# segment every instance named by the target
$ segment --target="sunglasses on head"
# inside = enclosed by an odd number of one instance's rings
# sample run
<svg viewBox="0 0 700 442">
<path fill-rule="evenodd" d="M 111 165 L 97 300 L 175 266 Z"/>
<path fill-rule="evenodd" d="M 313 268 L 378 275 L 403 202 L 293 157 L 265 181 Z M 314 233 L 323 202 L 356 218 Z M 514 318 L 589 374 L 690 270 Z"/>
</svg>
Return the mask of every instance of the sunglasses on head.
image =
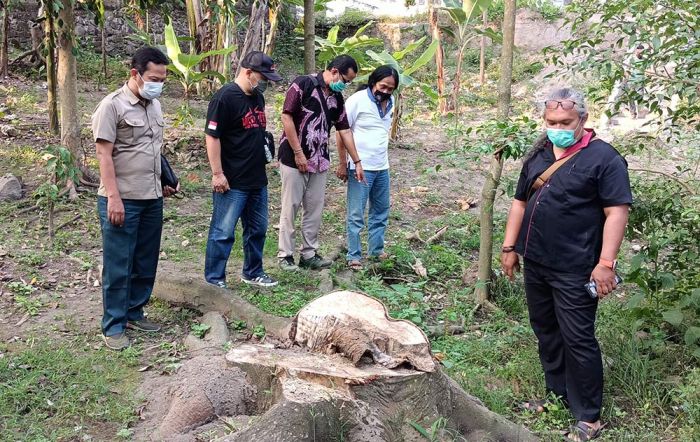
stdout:
<svg viewBox="0 0 700 442">
<path fill-rule="evenodd" d="M 554 110 L 561 106 L 562 110 L 570 110 L 574 108 L 577 103 L 571 100 L 546 100 L 545 105 L 546 109 L 550 110 Z"/>
</svg>

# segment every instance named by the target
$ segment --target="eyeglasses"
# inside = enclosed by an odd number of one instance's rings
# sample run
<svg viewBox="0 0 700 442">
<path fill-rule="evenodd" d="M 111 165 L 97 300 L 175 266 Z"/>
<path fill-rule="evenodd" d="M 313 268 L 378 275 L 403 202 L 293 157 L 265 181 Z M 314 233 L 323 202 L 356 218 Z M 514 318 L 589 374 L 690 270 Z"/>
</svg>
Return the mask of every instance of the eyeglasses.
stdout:
<svg viewBox="0 0 700 442">
<path fill-rule="evenodd" d="M 347 80 L 345 76 L 339 71 L 337 71 L 343 83 L 347 85 L 351 84 L 353 80 Z"/>
<path fill-rule="evenodd" d="M 577 103 L 571 100 L 546 100 L 545 103 L 545 108 L 549 110 L 556 110 L 560 105 L 563 110 L 570 110 L 574 108 Z"/>
</svg>

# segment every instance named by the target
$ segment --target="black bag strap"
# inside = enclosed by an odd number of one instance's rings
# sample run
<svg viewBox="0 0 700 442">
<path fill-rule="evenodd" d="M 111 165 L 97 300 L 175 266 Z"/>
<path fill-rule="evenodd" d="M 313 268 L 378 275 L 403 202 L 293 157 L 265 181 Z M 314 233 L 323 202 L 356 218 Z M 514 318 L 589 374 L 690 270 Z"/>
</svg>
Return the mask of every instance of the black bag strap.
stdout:
<svg viewBox="0 0 700 442">
<path fill-rule="evenodd" d="M 325 116 L 326 116 L 326 120 L 330 126 L 331 122 L 330 113 L 327 107 L 326 98 L 325 94 L 320 86 L 319 82 L 315 75 L 311 74 L 313 75 L 309 75 L 314 86 L 314 87 L 318 89 L 321 106 Z"/>
</svg>

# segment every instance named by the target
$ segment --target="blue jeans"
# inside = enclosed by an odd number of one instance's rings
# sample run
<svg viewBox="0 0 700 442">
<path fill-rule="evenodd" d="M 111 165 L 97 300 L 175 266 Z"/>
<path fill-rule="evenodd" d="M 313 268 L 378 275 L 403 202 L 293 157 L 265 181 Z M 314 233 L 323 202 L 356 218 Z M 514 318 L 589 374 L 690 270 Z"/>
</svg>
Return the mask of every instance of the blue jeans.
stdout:
<svg viewBox="0 0 700 442">
<path fill-rule="evenodd" d="M 347 240 L 348 252 L 346 257 L 348 261 L 361 259 L 361 247 L 360 232 L 365 226 L 364 215 L 367 204 L 369 200 L 368 219 L 368 256 L 377 256 L 384 252 L 384 239 L 388 220 L 390 204 L 390 186 L 389 169 L 378 171 L 365 171 L 365 183 L 358 182 L 353 171 L 348 170 L 347 205 Z"/>
<path fill-rule="evenodd" d="M 110 223 L 107 217 L 107 198 L 101 196 L 97 198 L 103 243 L 103 267 L 102 276 L 103 308 L 102 331 L 105 336 L 111 336 L 124 332 L 127 322 L 143 319 L 143 308 L 149 301 L 155 280 L 159 255 L 163 217 L 163 199 L 137 200 L 122 199 L 125 211 L 124 226 L 118 227 Z"/>
<path fill-rule="evenodd" d="M 240 218 L 243 228 L 243 240 L 244 262 L 242 273 L 243 277 L 250 279 L 260 276 L 264 273 L 262 263 L 263 251 L 268 223 L 268 199 L 267 186 L 260 189 L 248 190 L 231 189 L 223 193 L 213 192 L 213 211 L 207 243 L 205 263 L 205 280 L 210 283 L 225 282 L 225 272 L 228 259 L 235 240 L 234 236 L 237 223 Z"/>
</svg>

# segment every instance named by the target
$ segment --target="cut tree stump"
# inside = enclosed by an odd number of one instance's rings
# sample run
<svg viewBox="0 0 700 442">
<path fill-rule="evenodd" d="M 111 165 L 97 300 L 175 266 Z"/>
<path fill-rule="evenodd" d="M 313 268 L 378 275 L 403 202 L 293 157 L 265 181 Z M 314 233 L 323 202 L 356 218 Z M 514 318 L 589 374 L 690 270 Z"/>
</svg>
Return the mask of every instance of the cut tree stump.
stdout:
<svg viewBox="0 0 700 442">
<path fill-rule="evenodd" d="M 341 353 L 356 365 L 364 355 L 370 355 L 376 364 L 389 368 L 394 368 L 406 363 L 421 371 L 432 372 L 437 368 L 432 356 L 428 339 L 422 330 L 409 321 L 390 318 L 384 304 L 374 298 L 363 294 L 347 291 L 338 291 L 318 298 L 301 309 L 292 323 L 290 338 L 296 343 L 313 351 L 328 354 Z"/>
<path fill-rule="evenodd" d="M 187 362 L 175 380 L 178 387 L 154 396 L 152 408 L 164 410 L 158 434 L 174 441 L 194 441 L 224 420 L 243 422 L 236 432 L 218 440 L 233 442 L 291 442 L 343 440 L 361 442 L 417 442 L 426 440 L 416 428 L 430 429 L 435 422 L 441 422 L 434 440 L 503 441 L 533 441 L 538 440 L 524 428 L 487 409 L 479 400 L 467 394 L 439 368 L 430 351 L 429 341 L 420 329 L 408 321 L 391 319 L 381 302 L 366 295 L 344 291 L 320 297 L 305 306 L 286 329 L 289 339 L 283 349 L 270 344 L 243 343 L 231 349 L 225 357 L 217 353 Z M 228 291 L 208 286 L 204 294 L 190 283 L 185 290 L 176 290 L 161 281 L 158 290 L 173 300 L 209 308 L 225 308 L 227 313 L 237 313 L 232 309 L 243 307 L 246 317 L 261 319 L 254 308 Z"/>
</svg>

